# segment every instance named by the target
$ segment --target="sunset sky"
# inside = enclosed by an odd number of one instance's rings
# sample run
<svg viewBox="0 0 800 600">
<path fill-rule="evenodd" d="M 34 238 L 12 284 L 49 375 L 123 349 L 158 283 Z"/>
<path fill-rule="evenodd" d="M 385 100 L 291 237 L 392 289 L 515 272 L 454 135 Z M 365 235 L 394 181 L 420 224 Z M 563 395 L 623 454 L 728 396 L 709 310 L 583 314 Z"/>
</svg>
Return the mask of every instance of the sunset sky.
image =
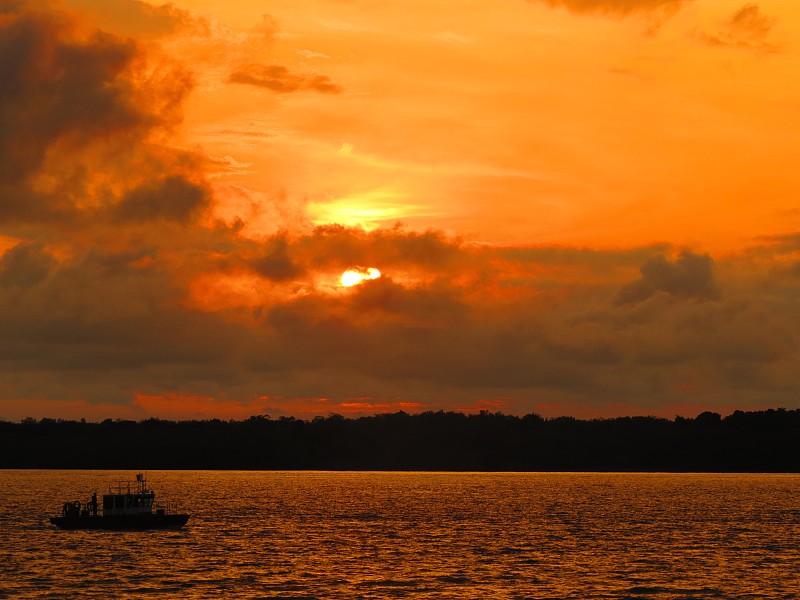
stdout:
<svg viewBox="0 0 800 600">
<path fill-rule="evenodd" d="M 181 0 L 166 4 L 132 0 L 0 0 L 0 418 L 236 418 L 449 410 L 605 417 L 624 415 L 692 416 L 700 412 L 800 406 L 800 2 L 713 0 Z"/>
</svg>

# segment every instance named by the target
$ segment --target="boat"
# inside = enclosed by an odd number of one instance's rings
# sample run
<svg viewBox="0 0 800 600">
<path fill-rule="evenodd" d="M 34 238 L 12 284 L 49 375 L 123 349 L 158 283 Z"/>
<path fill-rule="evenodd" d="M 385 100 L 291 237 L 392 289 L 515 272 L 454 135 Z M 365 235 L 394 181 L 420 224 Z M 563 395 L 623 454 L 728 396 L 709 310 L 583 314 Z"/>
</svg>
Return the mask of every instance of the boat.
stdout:
<svg viewBox="0 0 800 600">
<path fill-rule="evenodd" d="M 63 503 L 61 515 L 50 517 L 50 523 L 62 529 L 109 530 L 179 529 L 187 523 L 190 514 L 174 511 L 172 506 L 160 506 L 155 504 L 155 492 L 148 488 L 144 474 L 138 473 L 134 485 L 118 483 L 115 491 L 110 485 L 107 493 L 102 496 L 102 510 L 99 510 L 96 491 L 90 501 L 83 503 L 79 500 Z"/>
</svg>

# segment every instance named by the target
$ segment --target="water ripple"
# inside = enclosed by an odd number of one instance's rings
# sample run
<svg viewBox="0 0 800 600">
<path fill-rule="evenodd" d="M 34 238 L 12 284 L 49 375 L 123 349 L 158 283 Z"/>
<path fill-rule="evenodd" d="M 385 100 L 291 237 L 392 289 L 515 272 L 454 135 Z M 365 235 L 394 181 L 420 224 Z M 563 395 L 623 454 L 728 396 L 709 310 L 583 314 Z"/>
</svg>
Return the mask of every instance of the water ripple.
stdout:
<svg viewBox="0 0 800 600">
<path fill-rule="evenodd" d="M 158 491 L 193 508 L 189 525 L 179 532 L 73 532 L 54 529 L 46 522 L 46 513 L 57 511 L 65 499 L 82 497 L 129 473 L 90 471 L 0 471 L 0 490 L 14 490 L 14 503 L 3 502 L 0 511 L 0 598 L 90 598 L 160 596 L 183 598 L 451 598 L 622 599 L 797 598 L 796 575 L 800 570 L 800 477 L 791 475 L 546 474 L 151 472 L 148 479 Z"/>
</svg>

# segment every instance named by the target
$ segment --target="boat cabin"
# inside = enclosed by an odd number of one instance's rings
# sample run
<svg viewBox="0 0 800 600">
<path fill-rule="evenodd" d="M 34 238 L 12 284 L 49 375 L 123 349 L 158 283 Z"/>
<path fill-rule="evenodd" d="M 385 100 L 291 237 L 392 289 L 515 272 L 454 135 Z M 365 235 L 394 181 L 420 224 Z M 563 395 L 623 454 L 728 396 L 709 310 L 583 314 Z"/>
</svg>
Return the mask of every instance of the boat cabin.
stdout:
<svg viewBox="0 0 800 600">
<path fill-rule="evenodd" d="M 151 513 L 153 509 L 155 494 L 153 491 L 146 488 L 146 481 L 142 474 L 136 475 L 136 483 L 133 489 L 131 489 L 131 483 L 127 482 L 125 489 L 122 483 L 118 483 L 115 491 L 110 484 L 108 493 L 103 495 L 103 516 L 128 515 L 142 513 Z"/>
<path fill-rule="evenodd" d="M 50 516 L 50 523 L 64 529 L 113 530 L 179 529 L 185 525 L 190 515 L 186 513 L 178 513 L 173 505 L 169 504 L 165 507 L 155 505 L 155 492 L 147 488 L 144 474 L 137 474 L 135 483 L 118 483 L 115 490 L 110 484 L 107 494 L 103 494 L 102 505 L 102 516 L 99 512 L 99 504 L 96 492 L 92 494 L 90 501 L 83 503 L 79 500 L 63 503 L 61 516 Z"/>
</svg>

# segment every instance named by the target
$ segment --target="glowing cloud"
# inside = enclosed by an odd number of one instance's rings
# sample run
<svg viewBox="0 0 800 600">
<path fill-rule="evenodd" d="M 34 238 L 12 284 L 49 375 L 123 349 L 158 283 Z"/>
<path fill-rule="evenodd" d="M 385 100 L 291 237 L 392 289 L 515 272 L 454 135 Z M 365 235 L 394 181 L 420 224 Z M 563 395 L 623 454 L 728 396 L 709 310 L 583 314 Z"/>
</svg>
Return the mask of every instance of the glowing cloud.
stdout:
<svg viewBox="0 0 800 600">
<path fill-rule="evenodd" d="M 365 281 L 379 278 L 381 275 L 380 271 L 375 268 L 371 267 L 366 269 L 361 268 L 349 269 L 343 272 L 341 279 L 341 285 L 345 287 L 351 287 L 359 284 Z"/>
<path fill-rule="evenodd" d="M 363 193 L 350 195 L 344 198 L 319 202 L 310 202 L 307 208 L 308 214 L 314 224 L 319 225 L 331 223 L 336 223 L 351 227 L 360 227 L 366 230 L 373 230 L 385 224 L 415 216 L 425 212 L 425 207 L 407 202 L 405 194 L 392 189 L 380 188 Z M 343 146 L 347 152 L 352 152 Z"/>
</svg>

